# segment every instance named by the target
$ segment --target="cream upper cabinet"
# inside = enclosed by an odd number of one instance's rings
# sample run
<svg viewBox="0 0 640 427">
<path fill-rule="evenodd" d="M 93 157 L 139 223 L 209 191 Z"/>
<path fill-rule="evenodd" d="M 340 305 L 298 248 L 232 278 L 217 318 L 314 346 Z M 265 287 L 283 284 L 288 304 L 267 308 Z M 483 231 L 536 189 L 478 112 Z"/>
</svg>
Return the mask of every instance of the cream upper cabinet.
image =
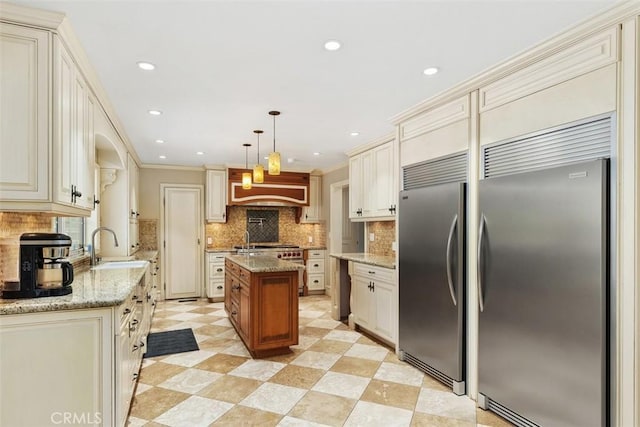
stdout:
<svg viewBox="0 0 640 427">
<path fill-rule="evenodd" d="M 77 215 L 88 216 L 93 208 L 94 184 L 93 172 L 94 164 L 93 116 L 95 104 L 87 84 L 59 38 L 45 30 L 37 30 L 3 23 L 0 29 L 1 42 L 0 81 L 2 91 L 0 143 L 0 205 L 2 210 L 50 212 L 66 215 Z"/>
<path fill-rule="evenodd" d="M 539 60 L 532 64 L 484 86 L 479 88 L 479 106 L 480 144 L 484 145 L 617 110 L 617 83 L 620 42 L 619 27 L 615 26 L 605 31 L 595 34 Z"/>
<path fill-rule="evenodd" d="M 351 156 L 349 160 L 349 217 L 353 220 L 362 216 L 363 202 L 363 186 L 362 163 L 362 155 Z"/>
<path fill-rule="evenodd" d="M 309 206 L 302 208 L 302 212 L 300 220 L 301 223 L 317 223 L 322 220 L 321 216 L 322 208 L 321 201 L 322 187 L 321 189 L 322 181 L 322 177 L 317 175 L 311 175 L 309 189 L 310 194 L 309 201 Z"/>
<path fill-rule="evenodd" d="M 89 118 L 89 112 L 93 113 L 89 106 L 89 89 L 83 77 L 60 40 L 54 35 L 54 132 L 53 145 L 54 160 L 53 164 L 54 174 L 54 198 L 55 202 L 89 210 L 93 209 L 93 175 L 94 159 L 95 154 L 93 138 L 89 139 L 88 123 L 93 122 L 93 117 Z"/>
<path fill-rule="evenodd" d="M 377 220 L 394 219 L 397 201 L 396 192 L 396 169 L 395 140 L 387 141 L 365 151 L 350 157 L 349 166 L 350 218 L 354 220 Z"/>
<path fill-rule="evenodd" d="M 50 138 L 49 134 L 50 112 L 50 67 L 49 56 L 51 37 L 50 32 L 0 22 L 0 112 L 0 204 L 4 210 L 7 201 L 49 202 L 51 198 L 51 189 L 49 185 L 49 150 Z"/>
<path fill-rule="evenodd" d="M 226 194 L 227 184 L 226 170 L 206 170 L 206 222 L 226 222 L 226 212 L 227 198 Z"/>
<path fill-rule="evenodd" d="M 128 168 L 129 196 L 129 211 L 130 219 L 138 219 L 140 215 L 139 208 L 139 167 L 133 158 L 129 153 L 128 157 L 127 170 Z"/>
</svg>

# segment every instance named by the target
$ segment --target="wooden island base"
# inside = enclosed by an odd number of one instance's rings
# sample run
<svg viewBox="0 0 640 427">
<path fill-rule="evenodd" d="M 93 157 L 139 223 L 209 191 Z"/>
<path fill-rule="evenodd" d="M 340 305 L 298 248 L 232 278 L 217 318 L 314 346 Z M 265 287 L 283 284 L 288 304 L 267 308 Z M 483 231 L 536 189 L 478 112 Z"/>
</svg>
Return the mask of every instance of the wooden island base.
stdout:
<svg viewBox="0 0 640 427">
<path fill-rule="evenodd" d="M 268 257 L 236 255 L 228 257 L 225 261 L 225 308 L 233 325 L 252 357 L 261 358 L 291 353 L 289 346 L 298 344 L 298 265 Z"/>
</svg>

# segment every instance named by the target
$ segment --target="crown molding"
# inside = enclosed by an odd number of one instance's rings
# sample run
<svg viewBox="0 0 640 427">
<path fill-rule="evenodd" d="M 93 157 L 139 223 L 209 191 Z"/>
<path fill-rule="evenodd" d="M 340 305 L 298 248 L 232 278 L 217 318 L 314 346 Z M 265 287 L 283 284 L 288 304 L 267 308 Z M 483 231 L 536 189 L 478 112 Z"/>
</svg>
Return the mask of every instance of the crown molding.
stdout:
<svg viewBox="0 0 640 427">
<path fill-rule="evenodd" d="M 442 104 L 454 100 L 526 67 L 542 59 L 565 49 L 588 37 L 620 24 L 627 19 L 640 15 L 640 1 L 634 0 L 625 0 L 600 13 L 577 24 L 560 33 L 553 36 L 544 41 L 473 76 L 452 87 L 429 98 L 393 116 L 389 120 L 394 126 L 415 116 Z"/>
<path fill-rule="evenodd" d="M 0 20 L 4 22 L 8 22 L 43 28 L 55 31 L 65 18 L 65 14 L 63 13 L 19 5 L 2 1 L 0 4 Z"/>
</svg>

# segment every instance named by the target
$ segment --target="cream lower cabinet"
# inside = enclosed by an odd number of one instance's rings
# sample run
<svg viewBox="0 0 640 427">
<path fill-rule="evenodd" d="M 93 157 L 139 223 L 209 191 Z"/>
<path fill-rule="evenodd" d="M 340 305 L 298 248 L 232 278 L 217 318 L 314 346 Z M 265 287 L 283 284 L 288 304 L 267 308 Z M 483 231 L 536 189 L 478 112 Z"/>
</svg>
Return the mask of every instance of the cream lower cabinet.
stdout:
<svg viewBox="0 0 640 427">
<path fill-rule="evenodd" d="M 353 323 L 392 344 L 397 341 L 397 288 L 395 276 L 395 270 L 354 262 L 350 262 L 350 273 L 352 281 L 352 315 Z"/>
<path fill-rule="evenodd" d="M 64 417 L 76 415 L 77 425 L 113 426 L 117 424 L 114 415 L 114 378 L 116 370 L 114 346 L 113 308 L 80 310 L 0 316 L 0 370 L 2 377 L 0 384 L 0 426 L 38 426 L 63 424 Z"/>
<path fill-rule="evenodd" d="M 205 255 L 206 281 L 205 286 L 207 298 L 212 302 L 219 302 L 224 300 L 225 294 L 225 261 L 226 255 L 230 255 L 230 252 L 218 252 L 214 253 L 206 253 Z"/>
<path fill-rule="evenodd" d="M 304 257 L 306 260 L 305 264 L 304 279 L 308 291 L 316 294 L 324 292 L 325 288 L 325 264 L 326 250 L 318 249 L 313 250 L 307 250 Z"/>
<path fill-rule="evenodd" d="M 152 281 L 146 275 L 121 306 L 90 309 L 0 316 L 0 426 L 39 426 L 65 424 L 64 420 L 70 417 L 75 425 L 124 426 L 136 383 L 143 355 L 146 349 L 146 338 L 153 310 L 145 307 L 148 302 L 146 295 L 151 291 Z M 38 402 L 31 405 L 26 402 Z"/>
</svg>

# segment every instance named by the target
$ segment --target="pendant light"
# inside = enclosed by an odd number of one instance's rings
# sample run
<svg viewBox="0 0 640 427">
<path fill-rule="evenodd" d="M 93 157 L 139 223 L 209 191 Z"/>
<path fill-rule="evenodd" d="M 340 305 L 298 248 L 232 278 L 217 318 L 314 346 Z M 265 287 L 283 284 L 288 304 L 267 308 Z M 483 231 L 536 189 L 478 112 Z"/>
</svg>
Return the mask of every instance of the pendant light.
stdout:
<svg viewBox="0 0 640 427">
<path fill-rule="evenodd" d="M 245 171 L 242 175 L 242 188 L 247 190 L 252 188 L 252 176 L 251 172 L 247 172 Z M 248 147 L 252 146 L 251 145 L 251 144 L 246 143 L 242 145 L 245 147 L 245 169 L 248 169 Z"/>
<path fill-rule="evenodd" d="M 280 175 L 280 164 L 281 166 L 280 157 L 280 153 L 276 151 L 275 146 L 275 120 L 276 116 L 280 115 L 280 111 L 269 111 L 269 115 L 273 116 L 273 152 L 270 153 L 268 159 L 268 171 L 269 175 Z"/>
<path fill-rule="evenodd" d="M 264 169 L 260 161 L 260 150 L 259 141 L 260 135 L 264 132 L 261 130 L 254 130 L 253 132 L 257 134 L 257 162 L 253 169 L 253 183 L 259 184 L 264 182 Z"/>
</svg>

